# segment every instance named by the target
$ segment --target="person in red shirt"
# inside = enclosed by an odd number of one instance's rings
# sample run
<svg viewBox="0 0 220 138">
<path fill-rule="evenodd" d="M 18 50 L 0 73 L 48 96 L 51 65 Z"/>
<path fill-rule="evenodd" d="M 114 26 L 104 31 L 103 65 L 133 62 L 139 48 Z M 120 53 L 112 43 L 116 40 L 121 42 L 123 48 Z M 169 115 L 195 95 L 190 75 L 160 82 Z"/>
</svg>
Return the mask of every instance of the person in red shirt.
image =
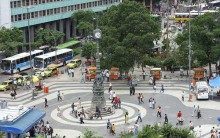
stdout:
<svg viewBox="0 0 220 138">
<path fill-rule="evenodd" d="M 180 110 L 177 115 L 177 118 L 181 118 L 182 116 L 182 114 Z"/>
<path fill-rule="evenodd" d="M 116 108 L 118 108 L 118 106 L 119 98 L 117 97 L 115 97 L 114 101 L 116 105 Z"/>
</svg>

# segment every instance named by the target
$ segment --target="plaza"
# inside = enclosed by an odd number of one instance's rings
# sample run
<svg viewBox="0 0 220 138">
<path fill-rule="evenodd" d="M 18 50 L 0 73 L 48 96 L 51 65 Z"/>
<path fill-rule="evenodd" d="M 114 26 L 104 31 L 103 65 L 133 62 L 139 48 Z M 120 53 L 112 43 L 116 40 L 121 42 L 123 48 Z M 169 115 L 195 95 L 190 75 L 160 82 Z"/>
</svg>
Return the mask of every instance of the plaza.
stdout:
<svg viewBox="0 0 220 138">
<path fill-rule="evenodd" d="M 163 79 L 156 81 L 157 89 L 155 93 L 152 87 L 148 82 L 148 77 L 144 81 L 140 75 L 140 80 L 136 89 L 135 95 L 129 96 L 129 87 L 127 84 L 127 80 L 111 80 L 113 90 L 121 100 L 121 109 L 116 109 L 114 114 L 109 116 L 105 116 L 101 119 L 96 119 L 90 120 L 87 118 L 84 119 L 85 124 L 80 124 L 79 118 L 76 118 L 71 112 L 71 104 L 74 102 L 77 106 L 78 97 L 81 97 L 82 105 L 86 110 L 91 106 L 92 92 L 92 86 L 93 82 L 80 83 L 80 68 L 76 68 L 75 74 L 74 78 L 69 77 L 67 73 L 61 74 L 57 77 L 55 76 L 45 80 L 45 84 L 49 89 L 49 93 L 38 92 L 40 93 L 35 98 L 35 100 L 31 100 L 32 95 L 30 91 L 18 92 L 16 100 L 12 100 L 8 92 L 0 94 L 2 100 L 7 100 L 9 105 L 12 106 L 23 105 L 29 107 L 35 107 L 46 112 L 46 116 L 43 120 L 49 122 L 54 129 L 53 135 L 58 134 L 61 136 L 65 136 L 68 138 L 78 137 L 87 129 L 91 130 L 97 133 L 97 135 L 105 137 L 105 138 L 116 137 L 122 132 L 127 131 L 129 127 L 133 126 L 137 119 L 138 111 L 140 109 L 143 122 L 139 123 L 139 130 L 141 130 L 143 125 L 152 124 L 162 124 L 164 121 L 164 114 L 167 114 L 170 123 L 174 125 L 177 123 L 177 115 L 178 111 L 182 112 L 184 120 L 183 126 L 176 126 L 179 127 L 189 127 L 189 121 L 191 120 L 194 124 L 196 133 L 200 134 L 197 130 L 200 124 L 202 129 L 201 136 L 205 138 L 210 136 L 210 131 L 212 127 L 218 128 L 217 123 L 218 125 L 217 117 L 219 117 L 219 101 L 218 97 L 214 97 L 214 100 L 197 101 L 194 96 L 192 102 L 188 101 L 188 93 L 185 93 L 185 100 L 183 103 L 181 100 L 182 91 L 188 91 L 188 82 L 187 78 L 182 78 L 178 77 L 178 73 L 174 74 L 172 79 Z M 156 118 L 156 109 L 150 109 L 148 101 L 150 97 L 154 98 L 156 102 L 156 107 L 161 105 L 162 111 L 162 118 Z M 106 121 L 109 120 L 116 125 L 116 136 L 112 136 L 106 129 Z M 192 117 L 193 105 L 200 106 L 202 116 L 199 120 L 197 117 Z M 112 101 L 108 100 L 109 96 L 108 89 L 109 83 L 105 81 L 105 98 L 107 99 L 106 104 L 110 106 Z M 62 93 L 64 93 L 64 102 L 57 101 L 57 93 L 58 89 Z M 144 103 L 138 105 L 138 98 L 137 100 L 138 93 L 143 93 L 144 97 Z M 125 124 L 124 113 L 129 112 L 129 124 Z M 47 98 L 49 107 L 44 109 L 44 98 Z M 160 87 L 163 83 L 165 91 L 164 93 L 160 93 Z M 59 106 L 61 110 L 61 116 L 57 116 L 57 107 Z M 140 69 L 136 68 L 134 72 L 137 75 L 141 73 Z M 163 74 L 171 75 L 168 71 Z"/>
</svg>

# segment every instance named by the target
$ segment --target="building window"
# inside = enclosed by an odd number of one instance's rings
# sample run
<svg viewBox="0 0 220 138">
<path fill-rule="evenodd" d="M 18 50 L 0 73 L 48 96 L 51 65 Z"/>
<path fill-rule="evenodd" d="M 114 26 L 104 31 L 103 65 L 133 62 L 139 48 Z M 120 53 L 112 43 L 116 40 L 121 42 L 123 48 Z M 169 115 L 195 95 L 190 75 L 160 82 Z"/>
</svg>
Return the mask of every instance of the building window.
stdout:
<svg viewBox="0 0 220 138">
<path fill-rule="evenodd" d="M 17 4 L 15 0 L 13 3 L 13 8 L 16 8 L 17 7 L 16 3 Z"/>
<path fill-rule="evenodd" d="M 25 6 L 29 6 L 30 5 L 29 0 L 26 0 L 25 2 Z"/>
<path fill-rule="evenodd" d="M 25 12 L 23 15 L 23 20 L 26 20 L 27 18 L 27 14 Z"/>
<path fill-rule="evenodd" d="M 11 16 L 11 22 L 14 22 L 14 16 Z"/>
<path fill-rule="evenodd" d="M 38 4 L 38 0 L 34 0 L 34 5 L 37 5 Z"/>
<path fill-rule="evenodd" d="M 34 12 L 31 13 L 31 18 L 34 18 Z"/>
<path fill-rule="evenodd" d="M 10 2 L 10 7 L 13 8 L 13 2 Z"/>
<path fill-rule="evenodd" d="M 50 0 L 50 2 L 55 2 L 52 0 Z"/>
<path fill-rule="evenodd" d="M 21 7 L 21 1 L 17 1 L 17 7 Z"/>
<path fill-rule="evenodd" d="M 71 7 L 71 11 L 74 11 L 75 10 L 75 6 L 73 4 Z"/>
<path fill-rule="evenodd" d="M 42 3 L 46 3 L 46 0 L 42 0 Z"/>
<path fill-rule="evenodd" d="M 55 14 L 61 13 L 60 12 L 60 8 L 56 8 L 55 10 Z"/>
<path fill-rule="evenodd" d="M 46 10 L 43 10 L 43 16 L 46 16 Z"/>
<path fill-rule="evenodd" d="M 39 17 L 43 16 L 43 11 L 39 11 Z"/>
<path fill-rule="evenodd" d="M 22 18 L 21 17 L 21 14 L 20 13 L 17 17 L 19 22 Z"/>
<path fill-rule="evenodd" d="M 35 16 L 36 19 L 38 16 L 38 12 L 34 12 Z"/>
<path fill-rule="evenodd" d="M 102 1 L 98 1 L 98 6 L 101 6 L 102 5 Z"/>
<path fill-rule="evenodd" d="M 93 5 L 94 7 L 97 6 L 97 1 L 93 2 Z"/>
<path fill-rule="evenodd" d="M 53 9 L 50 9 L 50 15 L 54 14 L 54 13 Z"/>
</svg>

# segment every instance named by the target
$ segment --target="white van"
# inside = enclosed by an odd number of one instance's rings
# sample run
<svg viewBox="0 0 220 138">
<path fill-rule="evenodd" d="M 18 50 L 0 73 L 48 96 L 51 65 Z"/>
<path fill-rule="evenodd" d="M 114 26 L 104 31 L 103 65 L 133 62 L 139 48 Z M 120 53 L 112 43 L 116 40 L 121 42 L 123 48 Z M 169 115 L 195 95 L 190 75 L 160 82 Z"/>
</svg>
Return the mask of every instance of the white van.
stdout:
<svg viewBox="0 0 220 138">
<path fill-rule="evenodd" d="M 201 82 L 196 82 L 196 86 L 195 84 L 196 90 L 196 94 L 197 100 L 200 99 L 209 99 L 209 87 L 206 81 L 199 81 Z"/>
</svg>

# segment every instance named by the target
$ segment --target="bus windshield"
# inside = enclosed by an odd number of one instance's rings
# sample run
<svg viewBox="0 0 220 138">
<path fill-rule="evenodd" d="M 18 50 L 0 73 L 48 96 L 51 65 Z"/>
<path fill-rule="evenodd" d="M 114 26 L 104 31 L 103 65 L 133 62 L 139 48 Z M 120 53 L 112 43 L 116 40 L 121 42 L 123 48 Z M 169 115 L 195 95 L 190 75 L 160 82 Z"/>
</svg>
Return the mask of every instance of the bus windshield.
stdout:
<svg viewBox="0 0 220 138">
<path fill-rule="evenodd" d="M 35 58 L 34 61 L 34 67 L 37 68 L 42 68 L 43 66 L 43 59 L 37 58 Z"/>
<path fill-rule="evenodd" d="M 2 69 L 5 70 L 10 70 L 10 65 L 11 61 L 7 60 L 2 60 Z"/>
</svg>

